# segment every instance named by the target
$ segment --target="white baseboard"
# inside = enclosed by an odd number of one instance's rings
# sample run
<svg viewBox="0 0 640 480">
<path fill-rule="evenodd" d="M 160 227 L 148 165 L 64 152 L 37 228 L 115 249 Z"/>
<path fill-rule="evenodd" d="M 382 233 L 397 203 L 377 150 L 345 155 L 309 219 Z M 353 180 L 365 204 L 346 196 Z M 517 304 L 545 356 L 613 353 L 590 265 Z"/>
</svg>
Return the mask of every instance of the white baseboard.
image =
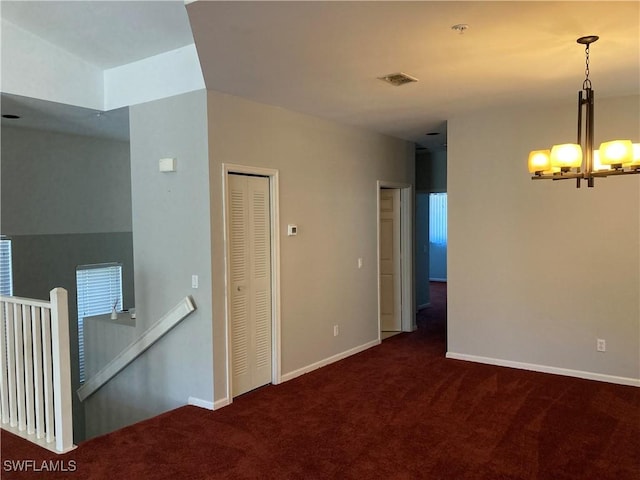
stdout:
<svg viewBox="0 0 640 480">
<path fill-rule="evenodd" d="M 215 410 L 222 408 L 231 404 L 231 402 L 229 398 L 224 398 L 214 402 L 213 407 L 214 411 Z"/>
<path fill-rule="evenodd" d="M 282 375 L 281 379 L 282 383 L 291 380 L 297 377 L 333 363 L 363 351 L 380 344 L 380 340 L 375 340 L 353 348 L 309 365 L 288 373 Z"/>
<path fill-rule="evenodd" d="M 209 410 L 216 410 L 223 407 L 227 406 L 231 403 L 228 398 L 221 399 L 213 402 L 204 400 L 194 397 L 188 397 L 188 404 L 194 406 L 202 408 Z"/>
<path fill-rule="evenodd" d="M 194 406 L 195 406 L 209 410 L 214 410 L 214 403 L 209 401 L 204 400 L 194 397 L 189 397 L 188 400 L 188 404 Z"/>
<path fill-rule="evenodd" d="M 513 368 L 553 374 L 573 377 L 604 382 L 632 386 L 640 387 L 640 379 L 610 375 L 556 367 L 507 360 L 450 352 L 446 352 L 446 358 L 447 358 L 486 364 Z"/>
</svg>

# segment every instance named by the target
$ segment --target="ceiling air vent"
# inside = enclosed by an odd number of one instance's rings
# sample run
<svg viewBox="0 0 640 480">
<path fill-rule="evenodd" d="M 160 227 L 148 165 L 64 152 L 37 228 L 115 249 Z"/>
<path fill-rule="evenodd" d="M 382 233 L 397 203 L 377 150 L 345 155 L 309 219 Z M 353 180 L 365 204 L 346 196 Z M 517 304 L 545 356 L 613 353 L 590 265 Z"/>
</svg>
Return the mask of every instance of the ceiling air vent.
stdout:
<svg viewBox="0 0 640 480">
<path fill-rule="evenodd" d="M 394 86 L 399 86 L 418 81 L 418 79 L 416 78 L 401 72 L 395 73 L 386 75 L 378 78 Z"/>
</svg>

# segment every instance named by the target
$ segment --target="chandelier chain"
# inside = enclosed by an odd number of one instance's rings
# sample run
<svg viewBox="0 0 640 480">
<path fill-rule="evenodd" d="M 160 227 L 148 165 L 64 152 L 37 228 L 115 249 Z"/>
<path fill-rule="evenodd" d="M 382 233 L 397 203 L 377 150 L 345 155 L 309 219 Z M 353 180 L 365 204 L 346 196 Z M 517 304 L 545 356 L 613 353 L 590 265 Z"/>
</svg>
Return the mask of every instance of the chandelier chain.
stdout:
<svg viewBox="0 0 640 480">
<path fill-rule="evenodd" d="M 586 44 L 585 49 L 585 79 L 583 83 L 583 89 L 587 90 L 587 88 L 591 89 L 592 84 L 589 78 L 589 72 L 590 74 L 589 65 L 589 44 Z"/>
</svg>

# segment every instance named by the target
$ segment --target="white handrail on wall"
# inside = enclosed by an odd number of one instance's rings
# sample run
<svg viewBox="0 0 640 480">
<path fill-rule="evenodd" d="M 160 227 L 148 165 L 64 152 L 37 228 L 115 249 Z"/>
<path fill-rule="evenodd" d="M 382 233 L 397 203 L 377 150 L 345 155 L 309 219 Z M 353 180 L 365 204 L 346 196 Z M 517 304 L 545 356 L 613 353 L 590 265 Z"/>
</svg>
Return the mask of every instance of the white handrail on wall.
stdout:
<svg viewBox="0 0 640 480">
<path fill-rule="evenodd" d="M 5 296 L 0 296 L 0 427 L 56 453 L 64 453 L 76 448 L 73 444 L 73 430 L 71 376 L 68 313 L 68 294 L 64 288 L 56 288 L 50 291 L 50 301 L 45 301 Z"/>
<path fill-rule="evenodd" d="M 189 295 L 148 329 L 136 340 L 88 380 L 77 391 L 79 399 L 83 401 L 94 393 L 151 346 L 165 334 L 187 316 L 196 309 L 192 299 Z"/>
</svg>

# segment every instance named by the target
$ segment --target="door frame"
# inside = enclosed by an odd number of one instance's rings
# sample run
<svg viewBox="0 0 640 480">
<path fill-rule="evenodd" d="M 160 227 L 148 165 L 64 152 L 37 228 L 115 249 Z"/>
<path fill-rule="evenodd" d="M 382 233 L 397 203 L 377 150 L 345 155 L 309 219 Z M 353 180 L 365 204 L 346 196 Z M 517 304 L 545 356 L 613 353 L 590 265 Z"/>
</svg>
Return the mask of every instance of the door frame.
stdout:
<svg viewBox="0 0 640 480">
<path fill-rule="evenodd" d="M 223 163 L 223 207 L 225 290 L 225 304 L 224 311 L 226 362 L 226 396 L 229 404 L 233 402 L 232 377 L 232 359 L 230 329 L 230 264 L 229 260 L 230 254 L 229 224 L 228 179 L 229 174 L 240 174 L 261 176 L 269 179 L 270 226 L 271 246 L 271 318 L 272 336 L 271 357 L 272 363 L 271 384 L 281 384 L 281 318 L 280 265 L 280 247 L 279 230 L 280 226 L 279 213 L 279 171 L 275 169 L 227 163 Z"/>
<path fill-rule="evenodd" d="M 400 265 L 401 289 L 400 293 L 401 299 L 401 330 L 406 333 L 417 329 L 415 316 L 413 262 L 414 256 L 413 233 L 413 186 L 409 184 L 388 181 L 378 180 L 376 185 L 377 225 L 377 283 L 378 313 L 378 341 L 381 342 L 381 310 L 380 306 L 381 294 L 380 274 L 381 270 L 380 261 L 380 190 L 385 189 L 396 189 L 400 191 L 400 248 L 401 252 Z"/>
</svg>

